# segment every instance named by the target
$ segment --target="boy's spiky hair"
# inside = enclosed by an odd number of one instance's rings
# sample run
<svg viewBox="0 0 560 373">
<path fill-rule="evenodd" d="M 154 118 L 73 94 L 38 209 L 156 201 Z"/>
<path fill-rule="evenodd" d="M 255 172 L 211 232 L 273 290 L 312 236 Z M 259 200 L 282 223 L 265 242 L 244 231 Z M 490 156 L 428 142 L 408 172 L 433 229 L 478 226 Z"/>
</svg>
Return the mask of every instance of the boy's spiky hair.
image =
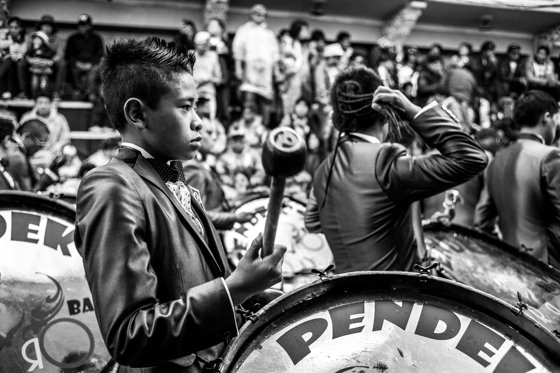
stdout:
<svg viewBox="0 0 560 373">
<path fill-rule="evenodd" d="M 160 38 L 152 37 L 144 40 L 120 40 L 107 47 L 106 54 L 102 59 L 101 66 L 102 91 L 106 108 L 110 119 L 117 130 L 122 131 L 126 125 L 123 109 L 125 103 L 129 98 L 134 97 L 141 100 L 152 109 L 157 108 L 160 98 L 169 92 L 177 73 L 185 72 L 192 74 L 195 61 L 195 53 L 182 48 L 178 48 Z"/>
</svg>

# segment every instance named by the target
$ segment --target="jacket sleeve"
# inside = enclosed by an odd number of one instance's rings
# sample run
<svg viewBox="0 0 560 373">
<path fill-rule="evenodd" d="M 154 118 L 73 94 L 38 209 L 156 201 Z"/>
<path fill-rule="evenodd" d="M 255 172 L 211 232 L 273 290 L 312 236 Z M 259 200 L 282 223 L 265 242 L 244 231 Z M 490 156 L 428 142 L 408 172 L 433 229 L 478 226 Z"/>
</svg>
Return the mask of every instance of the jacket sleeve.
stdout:
<svg viewBox="0 0 560 373">
<path fill-rule="evenodd" d="M 497 215 L 497 209 L 495 204 L 488 190 L 488 186 L 485 185 L 481 193 L 480 199 L 476 206 L 475 210 L 474 225 L 475 229 L 483 231 L 490 234 L 494 234 L 495 230 L 496 221 Z"/>
<path fill-rule="evenodd" d="M 304 224 L 306 229 L 311 233 L 322 233 L 322 229 L 319 216 L 319 208 L 317 200 L 315 196 L 314 189 L 312 188 L 309 194 L 309 197 L 307 202 L 306 209 L 304 217 Z"/>
<path fill-rule="evenodd" d="M 557 261 L 560 261 L 560 224 L 558 220 L 560 219 L 560 150 L 554 150 L 547 155 L 543 160 L 541 167 L 541 173 L 543 188 L 545 192 L 547 201 L 550 201 L 551 214 L 553 217 L 554 224 L 549 224 L 547 235 L 549 241 L 547 245 L 549 249 L 549 256 L 553 258 Z"/>
<path fill-rule="evenodd" d="M 380 184 L 387 194 L 395 200 L 410 202 L 428 197 L 465 182 L 486 168 L 488 160 L 486 155 L 477 143 L 467 134 L 462 131 L 461 127 L 448 111 L 440 106 L 436 106 L 423 112 L 411 122 L 411 126 L 422 138 L 428 146 L 438 149 L 440 153 L 414 157 L 406 154 L 405 148 L 399 145 L 386 146 L 381 149 L 376 161 L 376 176 Z"/>
<path fill-rule="evenodd" d="M 236 334 L 235 316 L 229 298 L 224 280 L 220 278 L 186 289 L 186 293 L 174 300 L 163 302 L 157 298 L 158 278 L 151 264 L 152 248 L 148 247 L 146 239 L 150 234 L 143 205 L 144 201 L 132 181 L 105 170 L 94 170 L 86 175 L 80 186 L 78 194 L 75 239 L 76 246 L 83 258 L 85 271 L 92 295 L 98 321 L 106 345 L 111 355 L 118 363 L 131 366 L 148 366 L 185 356 L 218 344 Z"/>
</svg>

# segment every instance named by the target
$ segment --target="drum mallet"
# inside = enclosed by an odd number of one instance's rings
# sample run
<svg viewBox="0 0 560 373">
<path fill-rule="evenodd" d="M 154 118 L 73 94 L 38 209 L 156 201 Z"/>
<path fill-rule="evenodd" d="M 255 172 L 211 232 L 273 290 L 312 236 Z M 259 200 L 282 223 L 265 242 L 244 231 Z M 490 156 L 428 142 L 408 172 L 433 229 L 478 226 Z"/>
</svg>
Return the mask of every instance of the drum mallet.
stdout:
<svg viewBox="0 0 560 373">
<path fill-rule="evenodd" d="M 262 161 L 263 167 L 267 175 L 271 176 L 271 186 L 266 219 L 263 237 L 263 246 L 262 257 L 270 255 L 273 251 L 278 222 L 281 211 L 286 178 L 293 176 L 302 171 L 305 165 L 306 157 L 306 148 L 304 139 L 294 130 L 288 127 L 279 127 L 272 130 L 269 134 L 263 148 L 262 155 Z"/>
</svg>

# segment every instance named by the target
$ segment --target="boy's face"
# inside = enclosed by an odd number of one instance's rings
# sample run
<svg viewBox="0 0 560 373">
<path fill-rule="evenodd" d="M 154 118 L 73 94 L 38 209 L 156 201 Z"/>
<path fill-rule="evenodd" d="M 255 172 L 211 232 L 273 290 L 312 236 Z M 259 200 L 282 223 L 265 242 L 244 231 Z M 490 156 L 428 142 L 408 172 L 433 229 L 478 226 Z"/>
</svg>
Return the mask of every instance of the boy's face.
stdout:
<svg viewBox="0 0 560 373">
<path fill-rule="evenodd" d="M 41 48 L 42 44 L 42 40 L 38 37 L 33 37 L 32 40 L 33 49 L 37 49 Z"/>
<path fill-rule="evenodd" d="M 41 31 L 45 32 L 47 35 L 51 35 L 53 31 L 53 26 L 49 24 L 42 24 L 40 27 Z"/>
<path fill-rule="evenodd" d="M 181 29 L 182 33 L 192 38 L 194 35 L 195 34 L 194 29 L 191 24 L 185 23 L 184 22 L 181 26 Z"/>
<path fill-rule="evenodd" d="M 207 30 L 212 36 L 219 36 L 221 35 L 223 31 L 220 24 L 216 19 L 212 20 L 208 23 Z"/>
<path fill-rule="evenodd" d="M 12 21 L 8 26 L 9 26 L 9 33 L 13 36 L 17 36 L 22 31 L 22 27 L 20 23 L 16 21 Z"/>
<path fill-rule="evenodd" d="M 340 44 L 343 49 L 344 50 L 348 49 L 351 45 L 350 40 L 350 38 L 342 38 L 344 39 L 340 40 Z"/>
<path fill-rule="evenodd" d="M 159 104 L 154 110 L 145 105 L 144 120 L 146 128 L 140 131 L 144 144 L 149 152 L 157 158 L 176 160 L 186 160 L 193 159 L 201 144 L 202 137 L 200 133 L 203 123 L 194 110 L 197 99 L 196 84 L 192 75 L 186 72 L 174 74 L 174 78 L 170 85 L 170 92 L 160 98 Z"/>
<path fill-rule="evenodd" d="M 52 107 L 52 102 L 50 98 L 48 97 L 39 96 L 36 100 L 36 110 L 38 115 L 43 116 L 47 116 L 50 114 Z"/>
<path fill-rule="evenodd" d="M 295 105 L 294 110 L 295 114 L 299 117 L 302 118 L 306 116 L 307 116 L 309 109 L 308 110 L 308 106 L 304 101 L 300 101 Z"/>
<path fill-rule="evenodd" d="M 539 63 L 541 63 L 545 61 L 548 56 L 548 54 L 546 50 L 542 48 L 538 49 L 536 54 L 535 56 L 535 60 Z"/>
<path fill-rule="evenodd" d="M 231 138 L 230 137 L 229 141 L 231 148 L 234 153 L 240 154 L 245 148 L 245 137 L 243 136 L 235 136 Z"/>
</svg>

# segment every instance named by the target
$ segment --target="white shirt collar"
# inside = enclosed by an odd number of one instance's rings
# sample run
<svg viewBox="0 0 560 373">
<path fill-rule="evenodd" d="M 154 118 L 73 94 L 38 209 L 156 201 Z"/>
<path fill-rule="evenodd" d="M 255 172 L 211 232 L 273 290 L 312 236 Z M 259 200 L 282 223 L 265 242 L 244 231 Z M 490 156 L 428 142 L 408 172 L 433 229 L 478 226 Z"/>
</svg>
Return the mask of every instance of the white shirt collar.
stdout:
<svg viewBox="0 0 560 373">
<path fill-rule="evenodd" d="M 353 132 L 349 134 L 351 135 L 360 138 L 368 142 L 373 144 L 377 144 L 381 143 L 379 139 L 374 136 L 368 135 L 361 133 Z"/>
<path fill-rule="evenodd" d="M 128 142 L 122 142 L 121 146 L 133 149 L 133 150 L 137 150 L 144 158 L 149 159 L 153 159 L 155 158 L 144 149 L 141 147 L 135 144 Z"/>
</svg>

